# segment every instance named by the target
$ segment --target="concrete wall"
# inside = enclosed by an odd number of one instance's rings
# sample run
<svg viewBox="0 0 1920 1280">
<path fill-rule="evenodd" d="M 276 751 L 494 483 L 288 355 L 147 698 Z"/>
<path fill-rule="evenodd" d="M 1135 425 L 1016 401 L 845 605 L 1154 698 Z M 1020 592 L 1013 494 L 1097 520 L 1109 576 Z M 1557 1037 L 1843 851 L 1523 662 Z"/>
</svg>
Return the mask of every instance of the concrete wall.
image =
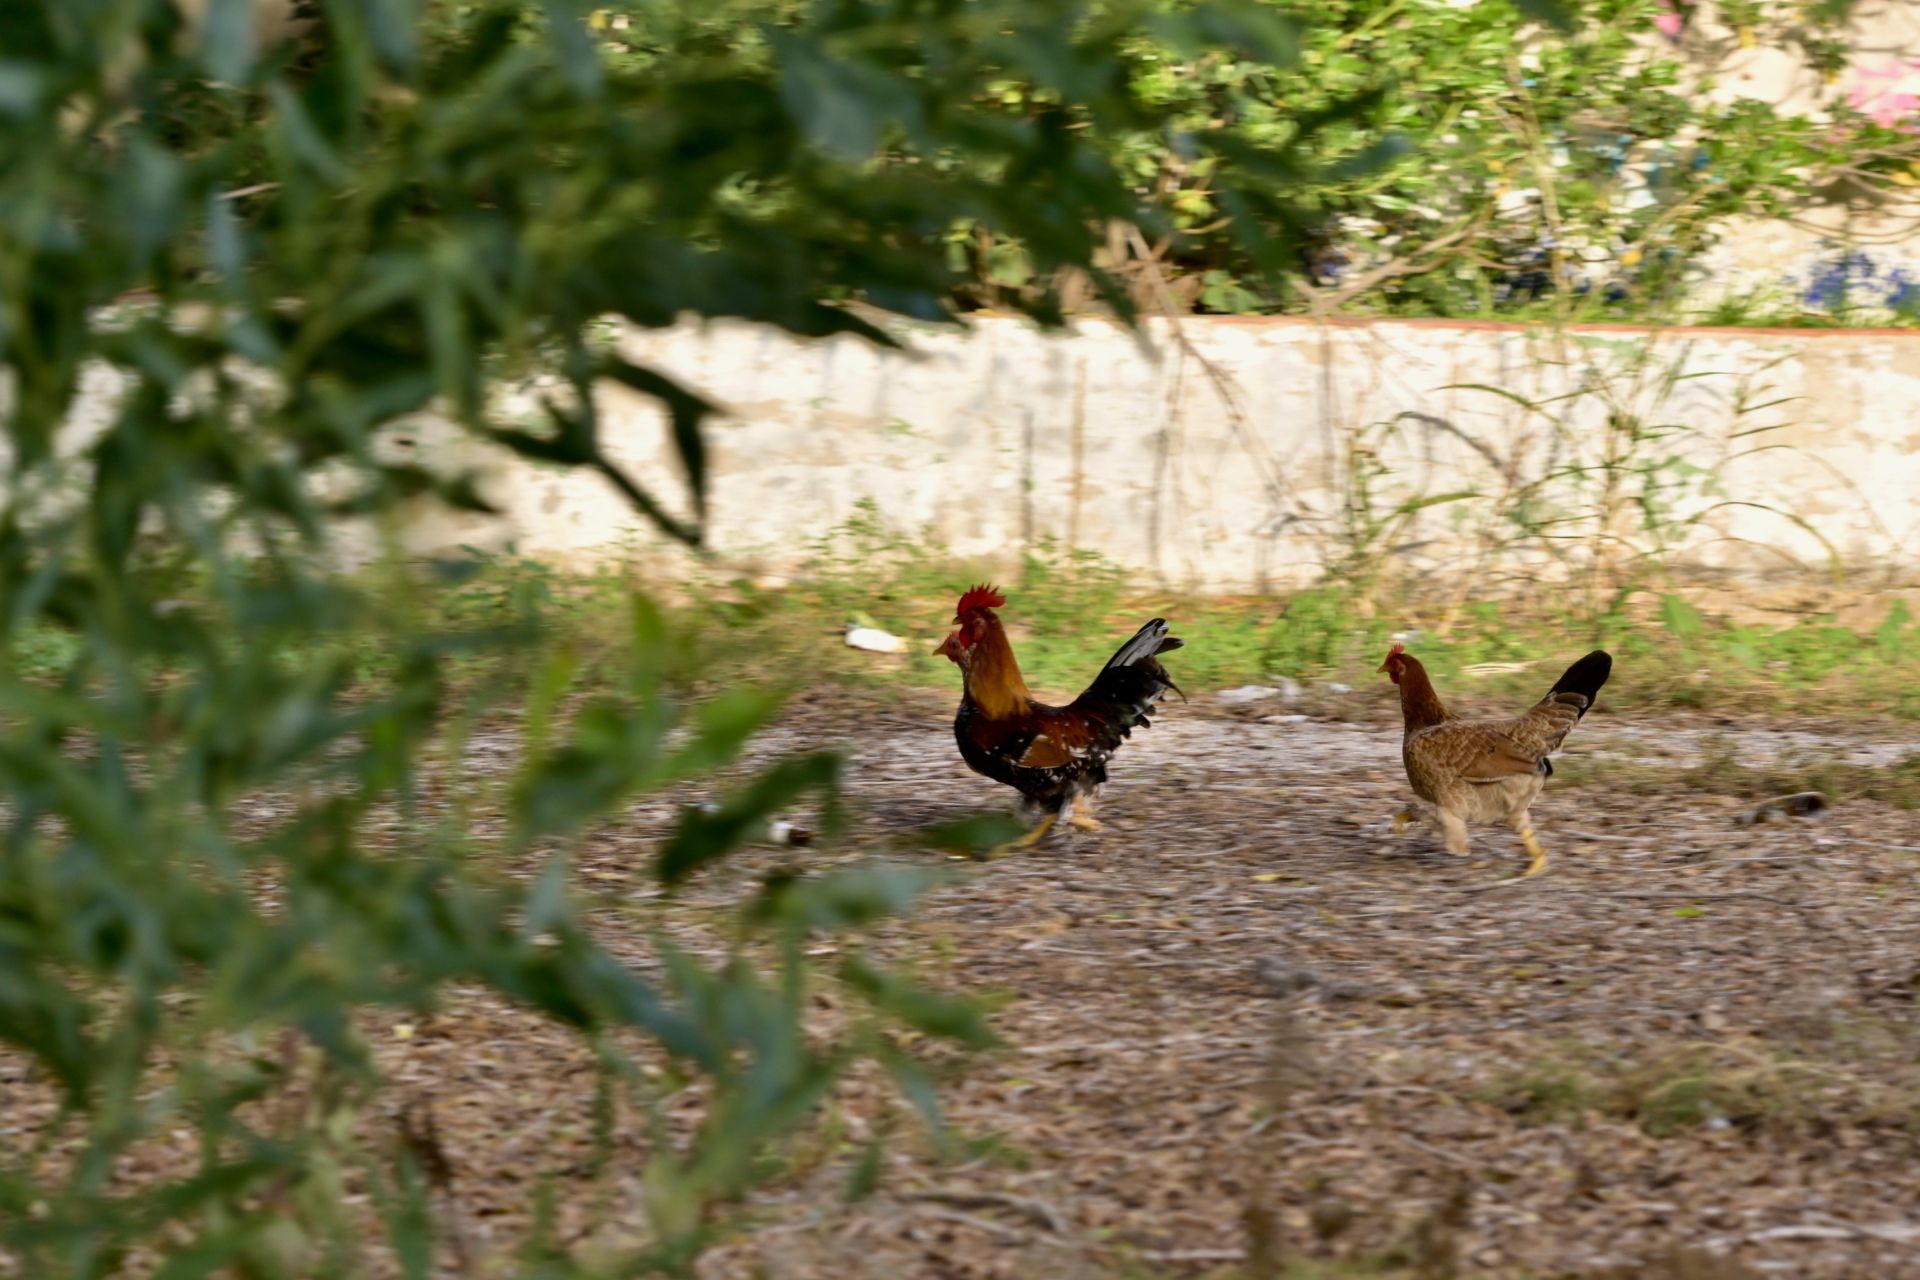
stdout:
<svg viewBox="0 0 1920 1280">
<path fill-rule="evenodd" d="M 731 416 L 712 428 L 712 543 L 731 567 L 782 573 L 804 564 L 811 543 L 871 501 L 885 522 L 967 555 L 1007 564 L 1042 538 L 1097 551 L 1173 586 L 1233 590 L 1294 585 L 1352 557 L 1490 586 L 1514 574 L 1571 573 L 1657 551 L 1680 551 L 1694 563 L 1759 573 L 1846 563 L 1897 567 L 1920 525 L 1920 333 L 1587 329 L 1558 339 L 1511 326 L 1206 319 L 1150 327 L 1143 342 L 1105 322 L 1049 337 L 1014 319 L 983 319 L 964 332 L 912 329 L 909 352 L 883 352 L 855 339 L 808 343 L 740 323 L 624 335 L 627 353 L 723 401 Z M 492 523 L 421 509 L 408 526 L 412 551 L 443 552 L 468 543 L 579 562 L 607 555 L 668 554 L 603 481 L 507 460 L 430 425 L 409 435 L 424 458 L 479 467 L 507 518 Z M 631 473 L 685 505 L 662 419 L 649 400 L 612 388 L 602 404 L 610 450 Z"/>
</svg>

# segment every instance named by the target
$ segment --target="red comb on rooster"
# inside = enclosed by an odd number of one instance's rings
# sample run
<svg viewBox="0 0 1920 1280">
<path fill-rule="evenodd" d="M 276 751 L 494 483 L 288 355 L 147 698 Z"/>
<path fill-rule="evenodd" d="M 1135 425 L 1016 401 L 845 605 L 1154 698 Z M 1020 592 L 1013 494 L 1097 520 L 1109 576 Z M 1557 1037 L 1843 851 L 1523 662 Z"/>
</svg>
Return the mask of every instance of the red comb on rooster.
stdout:
<svg viewBox="0 0 1920 1280">
<path fill-rule="evenodd" d="M 1006 600 L 996 587 L 984 585 L 976 585 L 961 595 L 957 604 L 955 620 L 957 625 L 967 613 L 980 609 L 1000 608 L 1005 606 Z"/>
</svg>

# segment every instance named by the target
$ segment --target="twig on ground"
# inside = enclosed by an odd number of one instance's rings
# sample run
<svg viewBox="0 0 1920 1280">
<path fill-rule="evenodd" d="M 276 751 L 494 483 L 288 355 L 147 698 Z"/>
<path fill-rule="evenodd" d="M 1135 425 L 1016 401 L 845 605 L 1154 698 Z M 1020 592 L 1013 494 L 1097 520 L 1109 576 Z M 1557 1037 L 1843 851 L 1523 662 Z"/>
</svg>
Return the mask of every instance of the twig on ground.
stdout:
<svg viewBox="0 0 1920 1280">
<path fill-rule="evenodd" d="M 945 1204 L 961 1209 L 1004 1207 L 1020 1214 L 1036 1225 L 1057 1235 L 1066 1235 L 1070 1230 L 1057 1208 L 1042 1200 L 1004 1193 L 984 1191 L 959 1191 L 923 1190 L 901 1193 L 897 1198 L 901 1200 Z"/>
<path fill-rule="evenodd" d="M 1035 1237 L 1029 1232 L 1011 1227 L 987 1217 L 928 1205 L 916 1206 L 916 1212 L 925 1216 L 972 1227 L 1009 1243 L 1031 1243 Z"/>
</svg>

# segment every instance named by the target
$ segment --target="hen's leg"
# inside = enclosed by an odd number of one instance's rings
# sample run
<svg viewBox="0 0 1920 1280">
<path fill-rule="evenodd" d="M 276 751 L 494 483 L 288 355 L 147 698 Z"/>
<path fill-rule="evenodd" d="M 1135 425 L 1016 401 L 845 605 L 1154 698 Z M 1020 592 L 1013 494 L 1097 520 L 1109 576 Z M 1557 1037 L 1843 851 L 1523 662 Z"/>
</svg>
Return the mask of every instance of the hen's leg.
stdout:
<svg viewBox="0 0 1920 1280">
<path fill-rule="evenodd" d="M 1058 810 L 1047 812 L 1038 824 L 1024 835 L 994 848 L 987 855 L 989 859 L 996 859 L 1031 848 L 1047 835 L 1058 819 Z"/>
<path fill-rule="evenodd" d="M 1082 792 L 1075 795 L 1067 820 L 1070 825 L 1082 831 L 1097 832 L 1103 828 L 1103 824 L 1092 816 L 1092 794 L 1087 792 Z"/>
<path fill-rule="evenodd" d="M 1531 862 L 1522 877 L 1534 876 L 1546 870 L 1548 863 L 1547 854 L 1537 839 L 1532 827 L 1528 811 L 1522 810 L 1511 817 L 1509 821 L 1529 856 Z"/>
<path fill-rule="evenodd" d="M 1466 823 L 1459 815 L 1444 808 L 1438 808 L 1437 815 L 1444 835 L 1445 845 L 1448 852 L 1456 856 L 1465 856 L 1468 852 L 1468 833 Z"/>
<path fill-rule="evenodd" d="M 1402 835 L 1408 826 L 1417 820 L 1418 814 L 1414 807 L 1410 804 L 1403 807 L 1392 815 L 1393 833 L 1396 837 Z"/>
</svg>

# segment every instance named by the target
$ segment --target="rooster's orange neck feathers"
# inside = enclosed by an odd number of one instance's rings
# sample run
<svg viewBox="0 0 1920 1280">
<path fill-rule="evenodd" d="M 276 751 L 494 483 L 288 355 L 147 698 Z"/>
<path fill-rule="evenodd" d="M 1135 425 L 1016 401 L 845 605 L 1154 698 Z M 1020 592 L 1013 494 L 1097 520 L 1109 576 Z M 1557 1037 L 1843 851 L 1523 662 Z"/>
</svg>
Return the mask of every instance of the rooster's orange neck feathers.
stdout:
<svg viewBox="0 0 1920 1280">
<path fill-rule="evenodd" d="M 1410 733 L 1442 722 L 1450 718 L 1422 664 L 1410 655 L 1401 654 L 1395 660 L 1400 664 L 1397 682 L 1401 699 L 1405 731 Z"/>
<path fill-rule="evenodd" d="M 999 619 L 990 612 L 983 610 L 984 622 L 983 634 L 973 648 L 965 673 L 966 693 L 982 713 L 991 720 L 1026 713 L 1031 709 L 1033 700 Z"/>
</svg>

